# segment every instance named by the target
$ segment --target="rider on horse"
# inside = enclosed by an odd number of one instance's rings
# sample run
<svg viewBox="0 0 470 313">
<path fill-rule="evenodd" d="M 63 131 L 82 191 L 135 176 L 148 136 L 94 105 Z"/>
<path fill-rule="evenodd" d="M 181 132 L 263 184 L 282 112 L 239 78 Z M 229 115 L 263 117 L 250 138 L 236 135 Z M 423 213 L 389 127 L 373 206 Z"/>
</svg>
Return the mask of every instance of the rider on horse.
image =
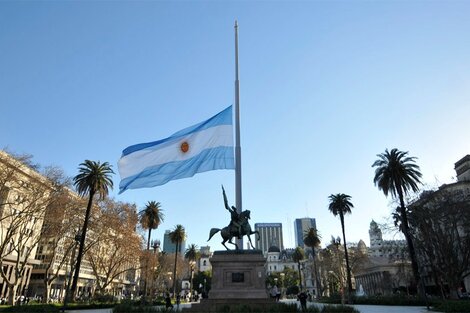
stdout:
<svg viewBox="0 0 470 313">
<path fill-rule="evenodd" d="M 230 229 L 230 231 L 233 235 L 238 237 L 238 239 L 242 239 L 242 223 L 240 215 L 234 206 L 230 207 L 228 203 L 227 197 L 223 186 L 222 186 L 224 201 L 225 207 L 231 214 L 231 221 L 229 225 Z"/>
<path fill-rule="evenodd" d="M 254 250 L 255 248 L 252 243 L 249 235 L 258 234 L 257 239 L 259 242 L 260 236 L 258 231 L 252 231 L 251 227 L 249 223 L 250 215 L 250 211 L 246 210 L 238 213 L 235 207 L 230 207 L 223 186 L 222 187 L 225 207 L 231 214 L 231 220 L 229 225 L 221 229 L 217 228 L 211 228 L 208 241 L 218 232 L 220 231 L 221 235 L 223 239 L 222 244 L 228 250 L 230 249 L 224 244 L 227 242 L 235 246 L 238 251 L 239 247 L 237 243 L 232 242 L 232 240 L 235 236 L 240 240 L 243 236 L 247 236 L 249 243 Z"/>
</svg>

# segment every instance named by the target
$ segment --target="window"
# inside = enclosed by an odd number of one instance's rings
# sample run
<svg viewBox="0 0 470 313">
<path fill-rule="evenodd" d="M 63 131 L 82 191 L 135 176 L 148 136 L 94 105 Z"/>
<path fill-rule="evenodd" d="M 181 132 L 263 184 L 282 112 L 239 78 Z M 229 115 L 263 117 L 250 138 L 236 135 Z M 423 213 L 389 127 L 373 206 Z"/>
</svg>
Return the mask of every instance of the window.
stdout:
<svg viewBox="0 0 470 313">
<path fill-rule="evenodd" d="M 4 206 L 7 202 L 8 195 L 10 190 L 8 187 L 4 186 L 1 190 L 0 188 L 0 216 L 3 215 L 3 208 Z"/>
</svg>

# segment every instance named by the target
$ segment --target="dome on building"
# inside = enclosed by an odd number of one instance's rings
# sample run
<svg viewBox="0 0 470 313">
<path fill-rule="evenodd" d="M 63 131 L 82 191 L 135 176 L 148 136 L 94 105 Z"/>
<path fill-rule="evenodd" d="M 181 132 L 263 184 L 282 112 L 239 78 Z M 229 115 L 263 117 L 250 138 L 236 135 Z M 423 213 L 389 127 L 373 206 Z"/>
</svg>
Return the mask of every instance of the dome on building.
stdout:
<svg viewBox="0 0 470 313">
<path fill-rule="evenodd" d="M 357 245 L 358 250 L 362 253 L 367 253 L 367 247 L 364 241 L 361 239 L 358 243 L 358 247 Z"/>
<path fill-rule="evenodd" d="M 272 245 L 274 246 L 269 247 L 268 252 L 268 253 L 272 252 L 276 252 L 279 253 L 280 251 L 279 247 Z"/>
</svg>

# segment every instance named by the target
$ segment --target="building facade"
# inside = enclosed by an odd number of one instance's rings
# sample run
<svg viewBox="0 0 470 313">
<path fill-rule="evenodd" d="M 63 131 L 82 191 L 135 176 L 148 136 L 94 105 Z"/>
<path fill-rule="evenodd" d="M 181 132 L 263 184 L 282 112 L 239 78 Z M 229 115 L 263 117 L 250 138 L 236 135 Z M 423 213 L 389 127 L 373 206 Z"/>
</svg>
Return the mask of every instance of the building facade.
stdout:
<svg viewBox="0 0 470 313">
<path fill-rule="evenodd" d="M 382 232 L 380 228 L 376 222 L 373 219 L 370 224 L 369 235 L 370 243 L 370 247 L 368 251 L 369 256 L 374 257 L 383 257 L 389 259 L 393 259 L 400 260 L 398 259 L 408 258 L 408 254 L 407 245 L 405 240 L 383 240 L 382 236 Z"/>
<path fill-rule="evenodd" d="M 0 279 L 0 297 L 12 301 L 19 296 L 26 296 L 30 281 L 33 266 L 41 263 L 35 257 L 45 214 L 45 208 L 50 200 L 49 195 L 52 189 L 50 182 L 36 171 L 0 149 L 0 270 L 4 271 Z"/>
<path fill-rule="evenodd" d="M 276 246 L 271 246 L 268 250 L 266 264 L 266 275 L 277 273 L 281 273 L 287 269 L 298 271 L 298 264 L 294 261 L 292 256 L 294 253 L 295 249 L 280 249 Z M 313 268 L 313 261 L 314 257 L 311 249 L 307 249 L 305 252 L 305 259 L 300 262 L 300 270 L 302 277 L 302 288 L 312 293 L 313 297 L 317 295 L 319 291 L 317 286 Z"/>
<path fill-rule="evenodd" d="M 35 297 L 60 301 L 64 297 L 66 288 L 71 279 L 71 265 L 75 263 L 80 231 L 82 226 L 86 203 L 73 191 L 65 186 L 60 186 L 35 170 L 25 165 L 3 151 L 0 151 L 0 257 L 1 267 L 7 279 L 0 278 L 0 298 L 7 298 L 13 294 L 8 287 L 14 282 L 16 289 L 16 296 Z M 94 271 L 85 253 L 79 275 L 78 296 L 88 296 L 94 291 L 97 284 L 97 277 L 104 277 L 106 273 Z M 135 288 L 135 276 L 140 266 L 137 257 L 129 261 L 133 264 L 126 264 L 126 268 L 133 268 L 133 271 L 123 271 L 108 285 L 113 295 L 122 295 L 128 290 Z M 113 251 L 104 247 L 102 257 L 115 258 Z M 87 234 L 87 242 L 96 240 L 98 236 L 91 229 Z M 140 250 L 140 239 L 136 239 L 137 246 Z M 4 242 L 13 242 L 5 246 Z M 129 240 L 126 236 L 126 247 Z M 99 215 L 95 220 L 101 220 Z M 49 284 L 44 284 L 47 278 Z M 18 259 L 18 250 L 21 254 Z"/>
<path fill-rule="evenodd" d="M 281 248 L 279 249 L 284 249 L 282 227 L 282 223 L 255 223 L 254 228 L 255 226 L 255 231 L 258 231 L 260 235 L 260 240 L 255 241 L 255 248 L 261 250 L 263 254 L 267 255 L 266 254 L 271 246 L 275 246 Z"/>
</svg>

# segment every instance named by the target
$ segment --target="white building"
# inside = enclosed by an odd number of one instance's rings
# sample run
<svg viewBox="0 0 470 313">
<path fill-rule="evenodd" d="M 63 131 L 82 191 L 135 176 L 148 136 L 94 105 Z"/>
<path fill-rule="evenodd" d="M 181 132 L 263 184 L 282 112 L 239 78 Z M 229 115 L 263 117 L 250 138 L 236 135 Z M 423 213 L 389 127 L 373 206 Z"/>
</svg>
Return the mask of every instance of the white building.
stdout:
<svg viewBox="0 0 470 313">
<path fill-rule="evenodd" d="M 394 259 L 398 260 L 408 258 L 408 254 L 407 245 L 405 240 L 383 240 L 382 236 L 382 232 L 380 228 L 376 222 L 373 219 L 370 224 L 369 235 L 370 243 L 370 247 L 368 251 L 369 256 L 374 257 L 382 257 L 388 259 Z"/>
<path fill-rule="evenodd" d="M 211 267 L 210 259 L 212 255 L 212 253 L 210 250 L 210 246 L 204 246 L 200 248 L 200 255 L 198 267 L 199 271 L 203 272 L 212 270 L 212 265 Z"/>
</svg>

